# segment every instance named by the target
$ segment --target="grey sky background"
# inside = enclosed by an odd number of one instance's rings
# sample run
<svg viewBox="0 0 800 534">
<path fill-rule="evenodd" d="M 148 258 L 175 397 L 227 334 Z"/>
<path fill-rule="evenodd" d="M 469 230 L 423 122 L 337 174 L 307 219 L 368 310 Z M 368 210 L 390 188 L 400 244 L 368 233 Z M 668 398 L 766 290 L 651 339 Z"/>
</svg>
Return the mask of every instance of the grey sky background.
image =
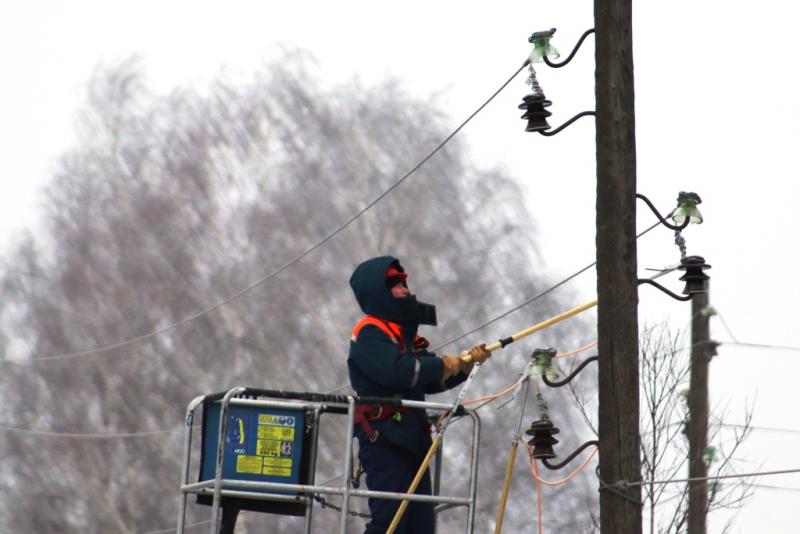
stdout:
<svg viewBox="0 0 800 534">
<path fill-rule="evenodd" d="M 309 50 L 319 61 L 318 84 L 325 85 L 357 76 L 367 84 L 391 75 L 416 94 L 437 99 L 456 127 L 521 65 L 531 49 L 526 39 L 534 31 L 558 27 L 554 42 L 565 57 L 582 33 L 593 25 L 592 2 L 424 2 L 412 0 L 397 4 L 357 1 L 277 3 L 246 1 L 3 1 L 0 5 L 0 64 L 5 69 L 0 95 L 0 243 L 9 247 L 19 229 L 36 225 L 36 206 L 59 153 L 75 142 L 73 116 L 94 66 L 138 55 L 150 88 L 165 93 L 178 86 L 199 88 L 218 73 L 240 80 L 287 45 Z M 718 317 L 712 320 L 712 337 L 718 340 L 800 347 L 797 268 L 800 118 L 797 88 L 795 28 L 800 8 L 791 3 L 768 0 L 760 2 L 678 0 L 670 3 L 634 2 L 634 54 L 636 87 L 638 188 L 666 213 L 682 189 L 700 193 L 705 223 L 684 231 L 689 253 L 703 255 L 711 266 L 711 302 L 731 329 L 729 334 Z M 517 105 L 529 91 L 522 74 L 464 130 L 476 165 L 502 165 L 521 181 L 540 231 L 537 244 L 546 261 L 523 275 L 562 279 L 594 260 L 595 215 L 594 120 L 585 118 L 552 139 L 525 132 Z M 800 430 L 797 410 L 800 351 L 723 345 L 711 368 L 711 399 L 729 424 L 742 423 L 745 406 L 753 405 L 755 427 Z M 570 66 L 556 70 L 537 64 L 538 81 L 551 101 L 553 127 L 594 105 L 594 39 L 590 36 Z M 794 508 L 800 493 L 800 474 L 760 478 L 756 484 L 798 489 L 794 491 L 761 487 L 737 517 L 733 532 L 797 532 Z M 800 432 L 755 430 L 741 453 L 743 472 L 800 468 Z M 668 320 L 675 327 L 686 328 L 690 309 L 645 286 L 640 292 L 641 323 Z M 656 229 L 639 241 L 639 271 L 671 265 L 680 257 L 668 229 Z M 594 274 L 588 272 L 569 286 L 581 303 L 595 297 Z M 656 220 L 642 203 L 638 206 L 638 227 L 644 229 Z M 719 533 L 729 513 L 713 515 L 709 531 Z M 683 287 L 673 274 L 660 280 L 677 292 Z M 425 188 L 412 176 L 404 187 Z"/>
</svg>

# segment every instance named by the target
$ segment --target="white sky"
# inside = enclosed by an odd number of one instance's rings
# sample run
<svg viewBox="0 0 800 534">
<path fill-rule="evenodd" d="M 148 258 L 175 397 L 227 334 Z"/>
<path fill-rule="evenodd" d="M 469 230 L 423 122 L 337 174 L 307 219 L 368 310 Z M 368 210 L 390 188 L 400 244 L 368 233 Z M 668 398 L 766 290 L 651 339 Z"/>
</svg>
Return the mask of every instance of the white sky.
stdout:
<svg viewBox="0 0 800 534">
<path fill-rule="evenodd" d="M 152 89 L 165 92 L 177 85 L 201 84 L 225 66 L 233 73 L 247 74 L 275 53 L 280 42 L 310 50 L 320 61 L 320 84 L 356 76 L 370 82 L 392 74 L 422 96 L 438 94 L 455 127 L 511 75 L 529 53 L 527 38 L 533 31 L 558 27 L 554 43 L 565 57 L 583 31 L 593 26 L 592 1 L 458 2 L 283 2 L 176 0 L 161 2 L 3 0 L 0 4 L 0 64 L 5 70 L 0 97 L 0 243 L 9 244 L 15 231 L 35 221 L 35 206 L 57 155 L 72 143 L 72 114 L 83 98 L 82 89 L 98 61 L 110 62 L 139 54 Z M 702 254 L 713 267 L 711 300 L 739 341 L 800 347 L 795 306 L 800 294 L 793 269 L 797 264 L 800 120 L 797 92 L 795 27 L 799 10 L 793 3 L 765 0 L 759 2 L 678 0 L 671 2 L 634 2 L 634 40 L 637 116 L 638 188 L 666 213 L 681 189 L 699 192 L 706 222 L 685 232 L 690 254 Z M 517 105 L 528 91 L 522 74 L 464 130 L 479 165 L 502 164 L 524 184 L 540 229 L 539 244 L 547 264 L 531 267 L 531 276 L 543 273 L 558 280 L 594 260 L 594 131 L 592 119 L 583 119 L 553 139 L 525 133 Z M 800 429 L 796 413 L 800 352 L 723 346 L 711 369 L 712 402 L 728 407 L 727 422 L 741 423 L 744 403 L 756 399 L 754 426 Z M 593 108 L 594 39 L 590 37 L 570 66 L 556 70 L 538 66 L 539 82 L 553 103 L 551 124 L 557 126 L 577 112 Z M 759 489 L 739 515 L 733 532 L 797 533 L 794 508 L 799 492 Z M 744 471 L 800 468 L 800 434 L 755 431 L 743 450 Z M 669 230 L 653 230 L 639 245 L 639 270 L 673 264 L 678 256 Z M 640 316 L 644 321 L 669 317 L 675 327 L 688 323 L 689 305 L 673 303 L 652 288 L 641 289 Z M 800 475 L 760 478 L 760 484 L 800 488 Z M 575 285 L 582 302 L 594 297 L 593 274 Z M 639 204 L 639 228 L 656 222 L 644 205 Z M 712 337 L 731 340 L 718 320 L 712 318 Z M 678 292 L 682 287 L 676 275 L 660 280 Z M 709 532 L 720 532 L 723 513 L 712 518 Z"/>
</svg>

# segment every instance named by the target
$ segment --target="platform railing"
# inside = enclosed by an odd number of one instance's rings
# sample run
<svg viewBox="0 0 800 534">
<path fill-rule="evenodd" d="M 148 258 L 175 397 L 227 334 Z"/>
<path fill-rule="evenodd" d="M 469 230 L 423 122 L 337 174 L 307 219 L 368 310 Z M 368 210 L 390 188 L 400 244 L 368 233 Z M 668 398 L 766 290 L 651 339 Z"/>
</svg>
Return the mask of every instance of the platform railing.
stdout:
<svg viewBox="0 0 800 534">
<path fill-rule="evenodd" d="M 477 467 L 481 425 L 477 412 L 460 406 L 458 412 L 473 421 L 467 492 L 467 496 L 441 495 L 423 495 L 366 490 L 352 487 L 351 477 L 353 453 L 355 406 L 359 404 L 398 406 L 444 412 L 452 409 L 452 404 L 404 400 L 395 398 L 363 397 L 292 392 L 239 387 L 235 387 L 223 392 L 197 397 L 189 403 L 186 414 L 180 490 L 181 494 L 176 533 L 184 534 L 188 494 L 213 496 L 209 531 L 213 534 L 219 532 L 221 516 L 220 511 L 223 497 L 229 497 L 280 502 L 301 503 L 305 506 L 304 533 L 310 534 L 312 521 L 313 497 L 317 495 L 338 495 L 342 497 L 339 527 L 340 534 L 346 534 L 350 498 L 377 498 L 437 503 L 436 513 L 456 507 L 467 507 L 467 533 L 472 534 L 474 528 L 475 502 L 477 490 Z M 303 454 L 310 454 L 308 477 L 311 483 L 305 484 L 229 479 L 223 478 L 224 447 L 227 431 L 227 415 L 232 405 L 314 412 L 310 449 Z M 342 463 L 344 483 L 340 486 L 314 485 L 321 413 L 343 414 L 347 416 L 346 439 Z M 213 479 L 190 482 L 192 440 L 196 410 L 207 403 L 218 403 L 220 407 L 218 443 L 215 453 L 215 475 Z M 439 492 L 442 455 L 438 456 L 433 482 L 434 494 Z"/>
</svg>

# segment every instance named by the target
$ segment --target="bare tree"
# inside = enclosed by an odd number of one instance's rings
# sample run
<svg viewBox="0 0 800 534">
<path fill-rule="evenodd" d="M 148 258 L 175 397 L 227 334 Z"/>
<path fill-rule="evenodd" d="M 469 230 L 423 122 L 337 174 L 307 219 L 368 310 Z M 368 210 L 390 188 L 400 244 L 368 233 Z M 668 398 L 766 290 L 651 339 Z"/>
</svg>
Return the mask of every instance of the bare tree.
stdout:
<svg viewBox="0 0 800 534">
<path fill-rule="evenodd" d="M 247 83 L 233 84 L 221 78 L 202 92 L 180 89 L 166 96 L 153 95 L 143 83 L 135 60 L 113 68 L 100 68 L 90 82 L 76 146 L 64 154 L 46 192 L 44 233 L 22 237 L 7 257 L 1 288 L 0 354 L 19 363 L 1 362 L 2 425 L 61 433 L 126 435 L 93 439 L 2 431 L 0 523 L 11 532 L 142 532 L 170 527 L 175 521 L 180 447 L 180 426 L 186 405 L 193 396 L 239 385 L 325 392 L 347 382 L 345 360 L 347 338 L 359 314 L 346 283 L 351 270 L 365 257 L 388 253 L 398 255 L 412 274 L 412 289 L 439 307 L 441 327 L 423 334 L 435 341 L 458 334 L 546 287 L 529 266 L 542 263 L 531 240 L 535 233 L 514 180 L 500 170 L 474 168 L 457 138 L 376 206 L 301 261 L 268 281 L 267 275 L 325 237 L 406 172 L 446 136 L 445 117 L 433 104 L 409 96 L 396 81 L 369 88 L 352 83 L 323 90 L 315 85 L 313 60 L 291 51 L 278 62 L 266 66 Z M 479 531 L 493 519 L 504 458 L 484 452 L 503 446 L 513 430 L 500 413 L 485 416 L 498 430 L 483 443 Z M 551 297 L 483 331 L 463 344 L 498 338 L 565 308 Z M 496 357 L 474 393 L 499 391 L 525 364 L 518 358 Z M 241 527 L 291 528 L 291 519 L 279 517 L 245 517 Z M 531 523 L 528 509 L 510 510 L 508 528 Z M 337 446 L 321 450 L 322 478 L 338 474 L 324 463 L 338 455 Z M 455 431 L 445 452 L 456 459 L 461 445 Z M 323 441 L 341 444 L 340 429 L 327 429 Z M 189 522 L 207 519 L 207 510 L 194 508 Z M 336 519 L 320 513 L 317 518 L 321 529 Z M 447 476 L 458 485 L 458 465 Z M 566 326 L 550 335 L 568 336 Z M 90 348 L 114 346 L 82 355 Z"/>
<path fill-rule="evenodd" d="M 641 334 L 642 368 L 641 378 L 642 412 L 642 478 L 647 481 L 658 481 L 685 478 L 688 463 L 688 445 L 685 435 L 685 427 L 688 415 L 686 399 L 689 371 L 689 362 L 685 350 L 681 350 L 683 333 L 670 329 L 665 323 L 644 327 Z M 688 484 L 650 484 L 644 486 L 645 505 L 648 510 L 648 529 L 651 534 L 681 532 L 686 529 Z M 709 442 L 718 442 L 718 446 L 708 446 L 705 456 L 710 476 L 733 474 L 737 451 L 750 432 L 751 412 L 747 410 L 744 428 L 736 431 L 732 439 L 724 442 L 720 440 L 718 424 L 711 424 Z M 707 514 L 717 509 L 741 506 L 752 493 L 747 479 L 723 486 L 720 482 L 711 482 Z"/>
</svg>

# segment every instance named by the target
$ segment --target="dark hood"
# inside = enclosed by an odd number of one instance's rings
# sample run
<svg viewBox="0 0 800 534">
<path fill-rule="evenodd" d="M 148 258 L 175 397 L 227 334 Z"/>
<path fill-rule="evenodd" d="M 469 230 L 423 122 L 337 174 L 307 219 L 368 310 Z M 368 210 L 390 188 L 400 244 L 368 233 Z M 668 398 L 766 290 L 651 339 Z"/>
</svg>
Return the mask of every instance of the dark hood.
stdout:
<svg viewBox="0 0 800 534">
<path fill-rule="evenodd" d="M 410 326 L 415 326 L 421 324 L 436 324 L 435 306 L 417 301 L 414 295 L 403 298 L 397 298 L 392 295 L 390 289 L 386 287 L 385 274 L 390 265 L 394 264 L 398 269 L 402 270 L 399 260 L 391 256 L 382 256 L 363 261 L 355 270 L 350 279 L 350 284 L 357 300 L 363 312 L 390 321 Z"/>
</svg>

